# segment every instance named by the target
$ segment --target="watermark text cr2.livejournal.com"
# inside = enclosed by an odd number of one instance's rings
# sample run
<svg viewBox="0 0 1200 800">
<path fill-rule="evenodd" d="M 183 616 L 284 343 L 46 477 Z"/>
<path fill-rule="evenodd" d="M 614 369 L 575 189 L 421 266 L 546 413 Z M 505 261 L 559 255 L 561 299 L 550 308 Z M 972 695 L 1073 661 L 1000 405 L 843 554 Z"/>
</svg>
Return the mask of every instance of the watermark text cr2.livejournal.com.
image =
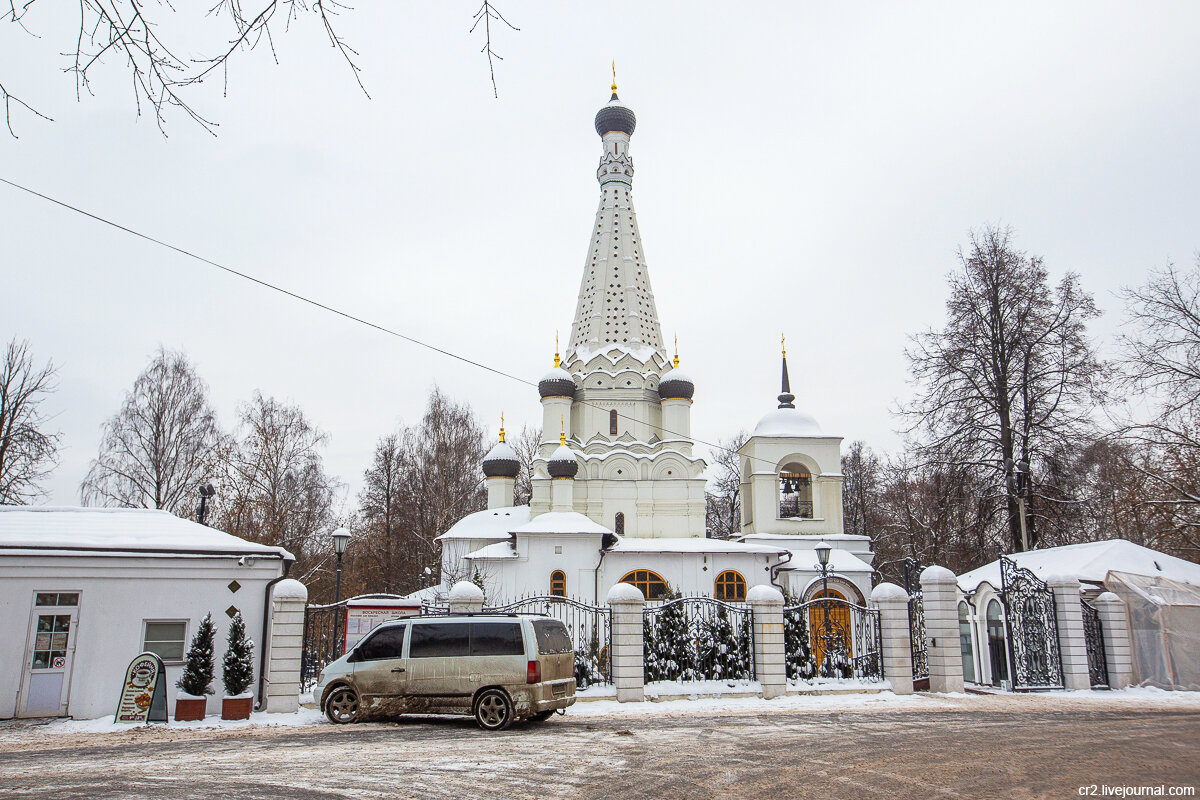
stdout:
<svg viewBox="0 0 1200 800">
<path fill-rule="evenodd" d="M 1195 797 L 1195 786 L 1141 785 L 1104 785 L 1092 784 L 1078 787 L 1078 794 L 1082 797 Z"/>
</svg>

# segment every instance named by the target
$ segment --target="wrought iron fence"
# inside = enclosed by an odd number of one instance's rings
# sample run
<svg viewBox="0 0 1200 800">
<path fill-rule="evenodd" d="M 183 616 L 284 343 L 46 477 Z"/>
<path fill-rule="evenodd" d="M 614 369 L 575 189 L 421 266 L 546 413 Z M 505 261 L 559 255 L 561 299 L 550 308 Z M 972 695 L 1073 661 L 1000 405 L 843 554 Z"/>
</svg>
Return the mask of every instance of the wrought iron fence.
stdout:
<svg viewBox="0 0 1200 800">
<path fill-rule="evenodd" d="M 682 597 L 647 605 L 643 611 L 643 655 L 646 681 L 672 681 L 750 679 L 754 678 L 753 645 L 753 611 L 748 605 L 731 603 L 706 597 Z"/>
<path fill-rule="evenodd" d="M 1091 688 L 1109 688 L 1110 686 L 1103 630 L 1098 610 L 1086 601 L 1081 600 L 1081 606 Z"/>
<path fill-rule="evenodd" d="M 927 681 L 929 676 L 924 612 L 923 607 L 923 594 L 919 580 L 920 566 L 916 559 L 906 558 L 903 563 L 903 573 L 905 589 L 909 595 L 908 608 L 912 676 L 915 681 Z"/>
<path fill-rule="evenodd" d="M 578 689 L 591 685 L 611 683 L 610 643 L 611 639 L 611 611 L 608 607 L 592 605 L 573 598 L 540 595 L 522 598 L 500 606 L 485 607 L 485 612 L 541 614 L 558 619 L 567 627 L 575 647 L 575 675 Z"/>
<path fill-rule="evenodd" d="M 1030 570 L 1019 567 L 1015 561 L 1002 556 L 1000 560 L 1002 592 L 1009 643 L 1009 654 L 1014 690 L 1059 689 L 1064 688 L 1064 682 L 1058 633 L 1055 598 L 1051 589 Z"/>
<path fill-rule="evenodd" d="M 306 607 L 301 658 L 301 692 L 309 691 L 315 685 L 321 670 L 328 664 L 342 655 L 344 639 L 344 618 L 347 600 L 332 604 L 320 605 L 310 605 Z"/>
<path fill-rule="evenodd" d="M 883 676 L 881 621 L 879 610 L 866 608 L 840 598 L 821 597 L 798 605 L 785 607 L 785 655 L 788 677 L 792 679 L 813 677 L 843 679 L 881 680 Z"/>
</svg>

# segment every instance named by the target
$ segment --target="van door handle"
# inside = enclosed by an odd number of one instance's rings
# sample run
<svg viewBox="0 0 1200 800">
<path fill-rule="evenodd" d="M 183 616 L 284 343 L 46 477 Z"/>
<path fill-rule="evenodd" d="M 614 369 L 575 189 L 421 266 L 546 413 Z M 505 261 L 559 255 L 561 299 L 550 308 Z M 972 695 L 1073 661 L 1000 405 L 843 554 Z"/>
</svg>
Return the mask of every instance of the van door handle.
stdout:
<svg viewBox="0 0 1200 800">
<path fill-rule="evenodd" d="M 406 671 L 405 668 L 393 668 L 390 672 L 397 673 L 402 673 Z"/>
</svg>

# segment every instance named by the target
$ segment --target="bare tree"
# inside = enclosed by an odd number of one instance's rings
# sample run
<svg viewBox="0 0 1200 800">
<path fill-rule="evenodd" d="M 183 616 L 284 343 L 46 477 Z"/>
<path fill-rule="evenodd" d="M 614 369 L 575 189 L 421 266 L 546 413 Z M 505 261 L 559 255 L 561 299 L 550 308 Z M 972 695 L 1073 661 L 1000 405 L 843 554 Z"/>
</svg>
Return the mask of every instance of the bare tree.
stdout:
<svg viewBox="0 0 1200 800">
<path fill-rule="evenodd" d="M 843 490 L 842 494 L 844 527 L 844 533 L 874 537 L 880 529 L 879 511 L 880 500 L 883 490 L 882 464 L 870 447 L 859 439 L 850 444 L 848 450 L 841 458 L 841 469 L 843 476 Z"/>
<path fill-rule="evenodd" d="M 191 516 L 198 487 L 216 474 L 226 440 L 208 399 L 208 387 L 184 353 L 160 348 L 144 371 L 138 376 L 120 411 L 104 424 L 99 452 L 80 488 L 83 504 L 164 509 L 182 517 Z"/>
<path fill-rule="evenodd" d="M 710 482 L 713 491 L 706 491 L 706 521 L 707 537 L 717 539 L 727 539 L 741 535 L 741 458 L 737 452 L 749 438 L 747 432 L 743 430 L 728 438 L 718 442 L 718 447 L 711 449 L 710 456 L 713 472 Z"/>
<path fill-rule="evenodd" d="M 59 433 L 45 431 L 48 419 L 42 410 L 42 403 L 57 388 L 56 369 L 50 360 L 40 367 L 35 365 L 28 342 L 14 338 L 8 343 L 0 370 L 0 505 L 11 505 L 27 503 L 43 495 L 39 483 L 56 466 Z"/>
<path fill-rule="evenodd" d="M 1003 523 L 1010 549 L 1023 549 L 1015 472 L 1019 464 L 1031 464 L 1033 489 L 1028 495 L 1031 503 L 1052 502 L 1051 496 L 1037 492 L 1039 472 L 1049 454 L 1076 446 L 1089 435 L 1096 404 L 1102 400 L 1104 369 L 1087 334 L 1087 323 L 1099 315 L 1092 297 L 1080 287 L 1078 276 L 1068 272 L 1053 289 L 1042 261 L 1014 249 L 1007 229 L 989 228 L 971 235 L 971 251 L 959 254 L 960 268 L 950 274 L 946 326 L 914 336 L 906 353 L 917 391 L 903 412 L 918 461 L 930 465 L 972 469 L 1002 501 Z M 1029 529 L 1030 546 L 1037 544 L 1037 525 Z"/>
<path fill-rule="evenodd" d="M 256 393 L 250 401 L 239 408 L 238 440 L 228 456 L 226 476 L 218 490 L 214 526 L 240 537 L 285 548 L 296 556 L 298 574 L 303 575 L 319 567 L 323 552 L 328 549 L 324 538 L 338 523 L 335 505 L 341 484 L 326 473 L 321 452 L 328 442 L 328 435 L 310 422 L 299 407 Z"/>
<path fill-rule="evenodd" d="M 72 40 L 57 46 L 66 57 L 65 71 L 74 75 L 76 98 L 93 93 L 92 75 L 104 64 L 118 65 L 128 79 L 138 116 L 149 110 L 165 136 L 165 121 L 172 110 L 181 112 L 212 134 L 217 124 L 199 111 L 191 98 L 195 87 L 214 77 L 227 87 L 230 68 L 237 56 L 265 46 L 278 64 L 274 39 L 304 21 L 320 27 L 333 51 L 346 63 L 359 88 L 368 97 L 357 62 L 358 53 L 339 32 L 339 17 L 351 7 L 339 0 L 213 0 L 209 8 L 181 6 L 187 17 L 180 16 L 180 9 L 169 3 L 147 4 L 134 0 L 79 0 L 74 6 L 77 22 Z M 57 6 L 36 0 L 10 1 L 8 9 L 0 11 L 0 21 L 37 37 L 39 11 Z M 493 90 L 497 95 L 493 60 L 502 58 L 492 49 L 492 22 L 502 22 L 513 30 L 519 30 L 500 14 L 494 3 L 486 1 L 473 16 L 472 33 L 481 26 Z M 0 81 L 0 98 L 4 105 L 6 126 L 15 139 L 11 113 L 15 107 L 43 119 L 51 120 L 25 100 L 13 94 Z"/>
<path fill-rule="evenodd" d="M 399 562 L 404 556 L 400 522 L 402 515 L 400 505 L 404 499 L 400 493 L 404 466 L 401 434 L 391 433 L 380 438 L 376 445 L 371 466 L 364 472 L 364 485 L 359 494 L 359 540 L 355 545 L 359 555 L 368 550 L 372 555 L 362 571 L 374 579 L 369 583 L 375 591 L 392 593 L 397 591 L 402 570 Z"/>
<path fill-rule="evenodd" d="M 542 427 L 524 426 L 520 434 L 512 444 L 521 464 L 521 468 L 514 487 L 514 505 L 529 505 L 532 495 L 533 460 L 537 457 L 539 451 L 542 433 Z"/>
</svg>

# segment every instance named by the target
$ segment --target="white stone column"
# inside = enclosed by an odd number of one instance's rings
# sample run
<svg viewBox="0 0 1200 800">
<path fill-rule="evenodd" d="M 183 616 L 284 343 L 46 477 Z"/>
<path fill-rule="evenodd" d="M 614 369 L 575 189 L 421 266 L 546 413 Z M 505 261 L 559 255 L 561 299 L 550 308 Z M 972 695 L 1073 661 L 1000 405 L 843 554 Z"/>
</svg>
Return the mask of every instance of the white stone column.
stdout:
<svg viewBox="0 0 1200 800">
<path fill-rule="evenodd" d="M 272 586 L 267 669 L 265 711 L 272 713 L 292 713 L 299 709 L 299 700 L 305 612 L 308 595 L 306 587 L 297 580 L 285 579 Z"/>
<path fill-rule="evenodd" d="M 764 699 L 769 699 L 786 694 L 786 673 L 784 623 L 783 617 L 784 597 L 775 587 L 759 584 L 750 589 L 747 599 L 753 613 L 753 644 L 754 676 L 761 684 Z"/>
<path fill-rule="evenodd" d="M 479 586 L 469 581 L 459 581 L 452 586 L 449 595 L 449 614 L 479 613 L 483 610 L 484 595 Z"/>
<path fill-rule="evenodd" d="M 1065 688 L 1071 690 L 1090 688 L 1090 677 L 1088 665 L 1086 641 L 1083 624 L 1080 591 L 1078 579 L 1062 575 L 1050 575 L 1044 579 L 1053 592 L 1055 601 L 1059 648 Z"/>
<path fill-rule="evenodd" d="M 643 596 L 640 590 L 630 584 L 617 583 L 608 591 L 607 602 L 611 610 L 611 623 L 609 656 L 613 682 L 616 689 L 616 697 L 619 702 L 636 702 L 644 700 Z"/>
<path fill-rule="evenodd" d="M 552 478 L 551 483 L 551 512 L 569 512 L 574 510 L 574 478 Z"/>
<path fill-rule="evenodd" d="M 513 495 L 516 479 L 504 476 L 491 476 L 486 479 L 488 494 L 488 509 L 512 507 L 513 503 Z"/>
<path fill-rule="evenodd" d="M 941 566 L 933 565 L 922 571 L 920 578 L 922 589 L 928 666 L 929 670 L 930 692 L 964 692 L 964 686 L 957 611 L 957 579 L 953 572 Z"/>
<path fill-rule="evenodd" d="M 1093 603 L 1099 613 L 1105 646 L 1106 659 L 1110 688 L 1120 689 L 1134 684 L 1131 637 L 1129 628 L 1127 607 L 1117 594 L 1106 591 L 1098 596 Z"/>
<path fill-rule="evenodd" d="M 912 648 L 909 615 L 909 596 L 904 589 L 894 583 L 881 583 L 871 592 L 871 601 L 880 611 L 883 669 L 884 678 L 890 682 L 894 693 L 907 695 L 914 692 L 912 672 Z"/>
</svg>

